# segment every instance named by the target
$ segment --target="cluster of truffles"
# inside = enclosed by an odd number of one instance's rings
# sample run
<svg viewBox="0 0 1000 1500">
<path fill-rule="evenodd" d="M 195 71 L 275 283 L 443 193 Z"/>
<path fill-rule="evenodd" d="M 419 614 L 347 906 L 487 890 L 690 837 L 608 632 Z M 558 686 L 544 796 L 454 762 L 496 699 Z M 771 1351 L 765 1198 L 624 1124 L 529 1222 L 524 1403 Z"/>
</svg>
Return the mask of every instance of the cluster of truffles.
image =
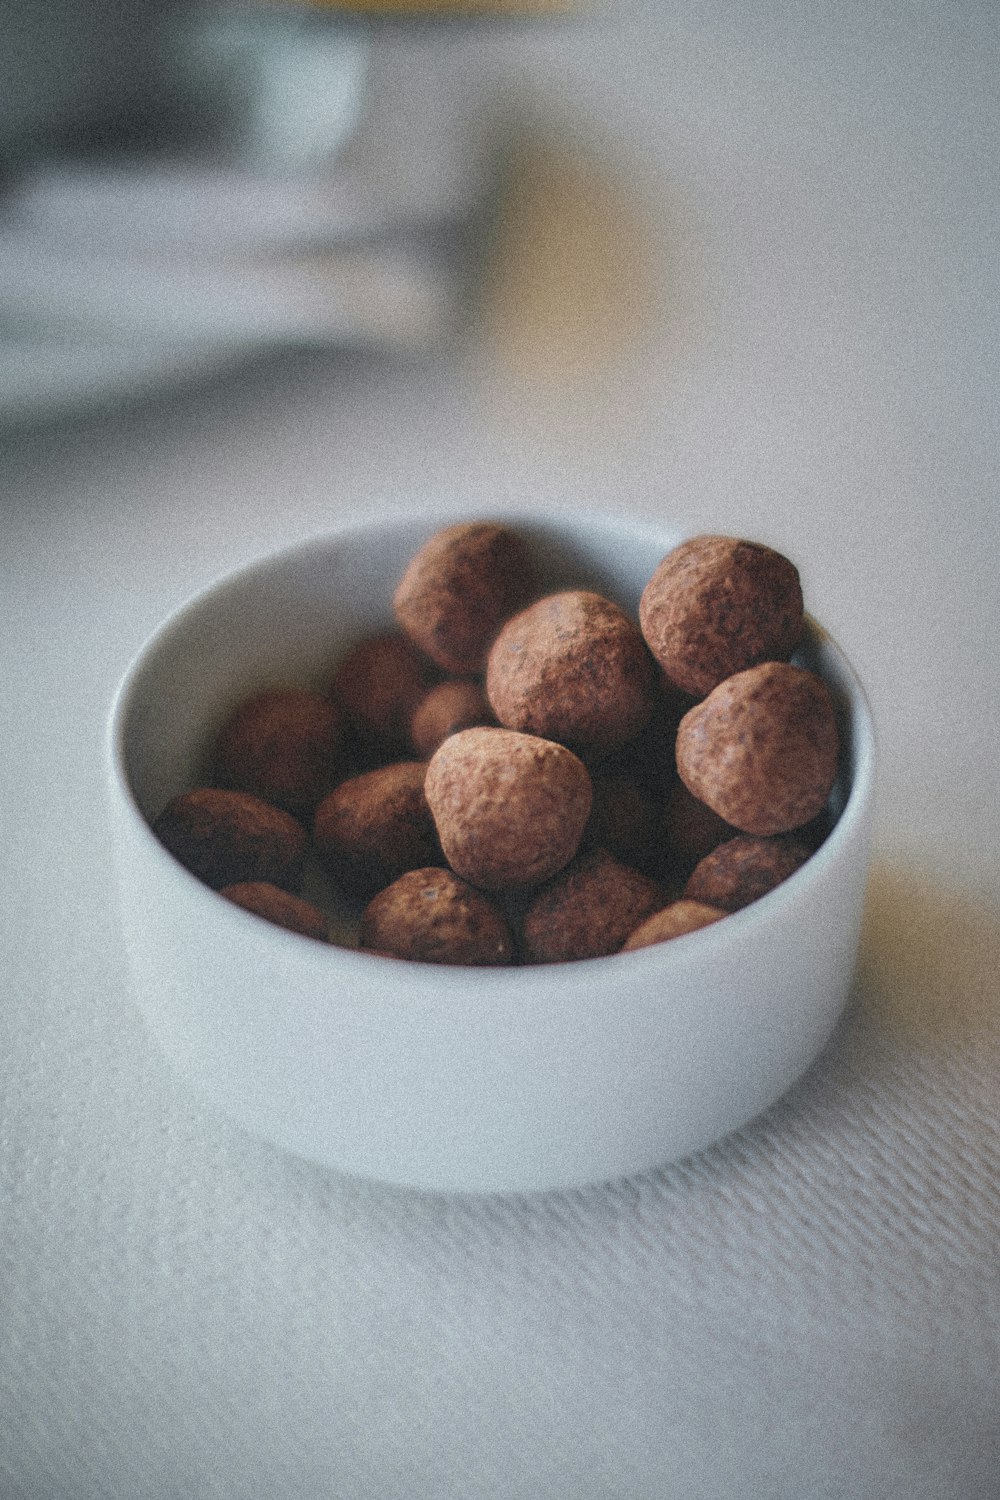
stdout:
<svg viewBox="0 0 1000 1500">
<path fill-rule="evenodd" d="M 360 913 L 360 947 L 385 956 L 448 964 L 546 963 L 596 957 L 662 942 L 722 918 L 767 894 L 805 863 L 825 835 L 828 800 L 838 772 L 838 735 L 831 695 L 820 677 L 790 662 L 804 628 L 798 570 L 767 546 L 715 535 L 693 538 L 664 557 L 643 591 L 637 622 L 612 600 L 586 588 L 541 592 L 529 547 L 513 528 L 486 521 L 451 526 L 433 535 L 408 564 L 392 598 L 398 629 L 360 641 L 332 668 L 324 692 L 282 685 L 259 692 L 229 715 L 212 750 L 208 784 L 174 798 L 153 825 L 159 840 L 192 872 L 235 903 L 291 930 L 325 940 L 329 927 L 323 912 L 299 893 L 310 861 Z"/>
</svg>

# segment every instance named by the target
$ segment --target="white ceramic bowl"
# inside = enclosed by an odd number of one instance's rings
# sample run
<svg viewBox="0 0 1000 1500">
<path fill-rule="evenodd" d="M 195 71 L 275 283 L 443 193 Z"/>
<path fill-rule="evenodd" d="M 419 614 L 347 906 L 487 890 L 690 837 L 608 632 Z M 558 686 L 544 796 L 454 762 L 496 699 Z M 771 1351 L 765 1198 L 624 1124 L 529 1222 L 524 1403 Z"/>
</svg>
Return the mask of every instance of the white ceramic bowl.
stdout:
<svg viewBox="0 0 1000 1500">
<path fill-rule="evenodd" d="M 862 687 L 837 646 L 813 624 L 799 659 L 826 677 L 842 713 L 845 746 L 836 827 L 806 865 L 774 892 L 726 920 L 666 944 L 601 959 L 513 969 L 450 968 L 388 959 L 308 940 L 253 917 L 198 882 L 159 845 L 148 825 L 172 796 L 197 781 L 200 758 L 227 710 L 263 680 L 320 683 L 344 646 L 389 623 L 392 587 L 418 544 L 456 516 L 421 513 L 404 519 L 353 524 L 266 559 L 215 584 L 169 619 L 143 648 L 118 690 L 110 725 L 110 785 L 124 933 L 139 1006 L 174 1068 L 199 1097 L 263 1138 L 346 1173 L 434 1190 L 494 1191 L 551 1189 L 632 1174 L 702 1148 L 754 1116 L 782 1094 L 822 1048 L 846 1003 L 855 961 L 872 823 L 873 730 Z M 657 562 L 683 538 L 669 528 L 615 518 L 559 513 L 503 515 L 529 538 L 553 587 L 580 582 L 603 590 L 633 610 Z"/>
</svg>

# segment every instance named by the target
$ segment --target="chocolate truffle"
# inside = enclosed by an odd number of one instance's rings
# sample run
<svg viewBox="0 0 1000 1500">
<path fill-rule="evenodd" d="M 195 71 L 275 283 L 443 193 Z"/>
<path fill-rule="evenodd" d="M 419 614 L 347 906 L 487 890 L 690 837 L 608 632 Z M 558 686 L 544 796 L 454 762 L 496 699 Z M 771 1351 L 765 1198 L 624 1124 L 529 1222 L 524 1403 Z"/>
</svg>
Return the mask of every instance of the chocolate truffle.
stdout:
<svg viewBox="0 0 1000 1500">
<path fill-rule="evenodd" d="M 768 835 L 792 831 L 817 816 L 825 804 L 837 776 L 839 743 L 832 699 L 825 683 L 815 674 L 790 664 L 766 663 L 728 678 L 682 719 L 677 738 L 677 762 L 680 776 L 692 794 L 741 832 Z"/>
<path fill-rule="evenodd" d="M 361 947 L 387 956 L 433 963 L 499 966 L 510 964 L 513 952 L 513 940 L 505 919 L 485 896 L 445 868 L 425 868 L 407 872 L 373 898 L 363 913 L 361 925 Z"/>
<path fill-rule="evenodd" d="M 648 917 L 632 932 L 623 945 L 621 951 L 625 952 L 667 941 L 716 922 L 727 915 L 724 910 L 687 899 L 681 899 L 671 903 Z"/>
<path fill-rule="evenodd" d="M 586 767 L 570 750 L 555 742 L 501 728 L 481 727 L 461 731 L 446 739 L 428 763 L 425 790 L 446 860 L 461 877 L 486 889 L 519 889 L 541 883 L 566 865 L 577 850 L 592 804 L 592 786 Z"/>
<path fill-rule="evenodd" d="M 784 555 L 764 545 L 726 536 L 699 536 L 680 545 L 661 561 L 643 592 L 639 614 L 642 633 L 668 679 L 683 691 L 702 698 L 727 677 L 765 661 L 787 661 L 799 641 L 803 625 L 803 602 L 798 570 Z"/>
<path fill-rule="evenodd" d="M 507 727 L 564 743 L 580 754 L 605 754 L 633 738 L 649 721 L 653 710 L 655 666 L 639 631 L 617 604 L 590 590 L 569 590 L 545 596 L 505 623 L 488 654 L 486 692 L 498 720 Z"/>
<path fill-rule="evenodd" d="M 792 836 L 768 838 L 740 835 L 722 843 L 699 861 L 687 882 L 684 897 L 733 912 L 755 901 L 775 888 L 803 865 L 810 856 L 811 850 L 805 842 Z"/>
<path fill-rule="evenodd" d="M 304 688 L 290 687 L 265 690 L 242 703 L 223 726 L 215 748 L 215 772 L 219 785 L 255 795 L 299 817 L 308 816 L 334 782 L 337 753 L 342 741 L 342 713 L 331 700 Z"/>
<path fill-rule="evenodd" d="M 628 936 L 645 917 L 663 905 L 664 892 L 652 879 L 618 861 L 605 850 L 597 849 L 581 855 L 535 895 L 524 917 L 522 933 L 523 956 L 526 962 L 547 963 L 601 957 L 618 951 Z"/>
<path fill-rule="evenodd" d="M 262 880 L 295 891 L 301 882 L 308 837 L 305 829 L 295 818 L 252 794 L 221 788 L 195 788 L 172 799 L 154 822 L 153 831 L 162 844 L 193 874 L 215 889 L 241 882 Z"/>
<path fill-rule="evenodd" d="M 502 623 L 528 601 L 534 589 L 534 569 L 526 543 L 510 528 L 487 520 L 447 527 L 434 534 L 411 559 L 395 591 L 392 605 L 398 622 L 411 641 L 444 671 L 457 675 L 474 675 L 482 670 L 488 649 Z"/>
<path fill-rule="evenodd" d="M 330 793 L 317 808 L 313 829 L 314 847 L 324 867 L 333 880 L 345 890 L 368 894 L 407 871 L 441 862 L 441 854 L 424 791 L 424 762 L 399 762 L 350 777 Z"/>
</svg>

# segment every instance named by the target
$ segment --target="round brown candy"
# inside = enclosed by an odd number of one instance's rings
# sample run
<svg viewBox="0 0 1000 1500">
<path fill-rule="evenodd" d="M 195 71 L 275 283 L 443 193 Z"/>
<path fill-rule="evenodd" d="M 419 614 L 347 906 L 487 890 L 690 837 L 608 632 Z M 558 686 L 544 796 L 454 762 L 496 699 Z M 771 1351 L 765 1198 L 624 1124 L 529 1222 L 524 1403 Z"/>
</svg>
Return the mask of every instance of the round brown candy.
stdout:
<svg viewBox="0 0 1000 1500">
<path fill-rule="evenodd" d="M 408 749 L 408 729 L 413 712 L 427 691 L 434 670 L 408 638 L 399 632 L 386 632 L 360 640 L 338 662 L 331 684 L 331 692 L 348 716 L 355 738 L 364 753 L 390 760 Z"/>
<path fill-rule="evenodd" d="M 750 904 L 777 887 L 804 864 L 812 852 L 805 842 L 791 836 L 767 838 L 740 835 L 720 844 L 699 861 L 688 880 L 683 894 L 687 898 L 730 911 L 736 911 Z"/>
<path fill-rule="evenodd" d="M 467 679 L 454 679 L 440 683 L 430 689 L 415 708 L 410 724 L 410 738 L 413 750 L 422 758 L 429 758 L 444 740 L 459 730 L 490 723 L 493 717 L 483 690 L 477 683 Z"/>
<path fill-rule="evenodd" d="M 256 881 L 232 884 L 221 889 L 220 895 L 245 910 L 286 929 L 323 942 L 328 939 L 328 925 L 325 916 L 311 903 L 268 882 Z"/>
<path fill-rule="evenodd" d="M 832 699 L 825 683 L 816 674 L 786 663 L 766 663 L 726 679 L 682 719 L 677 738 L 677 763 L 680 776 L 692 794 L 741 832 L 767 836 L 794 830 L 820 814 L 837 776 L 839 741 Z"/>
<path fill-rule="evenodd" d="M 361 923 L 361 944 L 364 949 L 387 956 L 433 963 L 499 966 L 510 964 L 513 954 L 513 941 L 507 922 L 486 896 L 445 868 L 425 868 L 407 872 L 373 898 L 364 911 Z"/>
<path fill-rule="evenodd" d="M 584 765 L 570 750 L 555 742 L 501 728 L 481 727 L 460 731 L 444 741 L 427 765 L 425 790 L 446 860 L 461 877 L 488 890 L 519 889 L 541 883 L 566 865 L 577 850 L 592 804 L 591 778 Z"/>
<path fill-rule="evenodd" d="M 342 741 L 342 714 L 335 704 L 320 694 L 299 687 L 269 689 L 243 702 L 225 724 L 217 740 L 215 752 L 216 778 L 223 787 L 249 792 L 299 817 L 308 815 L 334 782 L 337 753 Z"/>
<path fill-rule="evenodd" d="M 584 845 L 604 848 L 625 864 L 649 873 L 662 863 L 664 850 L 659 801 L 635 778 L 623 775 L 605 774 L 602 767 L 592 774 L 593 798 L 591 815 L 584 837 Z"/>
<path fill-rule="evenodd" d="M 629 936 L 621 948 L 622 952 L 632 951 L 673 939 L 711 924 L 726 916 L 726 911 L 706 904 L 681 898 L 647 917 Z"/>
<path fill-rule="evenodd" d="M 410 761 L 373 769 L 345 780 L 322 801 L 316 811 L 313 828 L 314 849 L 328 873 L 342 888 L 367 894 L 407 871 L 440 862 L 441 854 L 424 791 L 425 763 Z"/>
<path fill-rule="evenodd" d="M 580 855 L 535 896 L 524 917 L 522 932 L 523 955 L 526 962 L 545 963 L 570 961 L 604 956 L 618 951 L 630 932 L 648 915 L 662 905 L 665 893 L 653 880 L 617 860 L 605 850 L 599 849 Z"/>
<path fill-rule="evenodd" d="M 249 793 L 219 788 L 196 788 L 172 799 L 154 822 L 153 831 L 160 841 L 190 872 L 215 889 L 246 881 L 267 881 L 285 889 L 296 890 L 301 882 L 308 839 L 306 830 L 293 816 Z"/>
<path fill-rule="evenodd" d="M 512 529 L 494 522 L 482 521 L 448 526 L 431 537 L 411 559 L 394 593 L 393 606 L 397 621 L 413 643 L 443 670 L 456 675 L 474 675 L 482 670 L 488 649 L 503 621 L 525 604 L 534 589 L 534 569 L 526 543 Z"/>
<path fill-rule="evenodd" d="M 567 590 L 544 597 L 513 617 L 501 629 L 489 653 L 486 676 L 486 693 L 499 722 L 507 727 L 564 743 L 582 754 L 605 754 L 633 738 L 650 721 L 654 700 L 654 664 L 638 629 L 617 604 L 590 590 Z"/>
<path fill-rule="evenodd" d="M 726 536 L 699 536 L 680 545 L 661 561 L 642 594 L 639 615 L 642 632 L 668 679 L 682 690 L 700 698 L 728 677 L 765 661 L 789 659 L 800 639 L 803 625 L 803 602 L 798 570 L 784 555 L 764 545 Z"/>
</svg>

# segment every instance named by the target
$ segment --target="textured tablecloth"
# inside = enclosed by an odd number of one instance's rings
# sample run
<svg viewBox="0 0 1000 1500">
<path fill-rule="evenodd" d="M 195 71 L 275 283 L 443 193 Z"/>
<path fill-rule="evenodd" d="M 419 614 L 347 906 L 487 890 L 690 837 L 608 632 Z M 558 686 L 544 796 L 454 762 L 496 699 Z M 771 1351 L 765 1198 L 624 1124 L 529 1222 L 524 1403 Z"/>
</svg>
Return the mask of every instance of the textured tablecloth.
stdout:
<svg viewBox="0 0 1000 1500">
<path fill-rule="evenodd" d="M 1000 1300 L 998 606 L 996 265 L 998 21 L 987 5 L 730 6 L 623 6 L 615 22 L 454 37 L 508 74 L 526 134 L 492 268 L 461 346 L 399 367 L 374 359 L 287 358 L 141 406 L 10 432 L 3 441 L 0 660 L 2 664 L 0 1119 L 0 1495 L 5 1500 L 452 1500 L 660 1500 L 985 1500 L 1000 1495 Z M 112 900 L 101 761 L 108 701 L 125 664 L 161 615 L 220 572 L 358 512 L 403 509 L 444 498 L 459 516 L 548 499 L 677 518 L 682 526 L 757 535 L 797 559 L 810 605 L 857 665 L 875 706 L 880 752 L 879 828 L 858 985 L 839 1033 L 808 1075 L 767 1115 L 698 1157 L 630 1181 L 541 1197 L 437 1198 L 341 1179 L 244 1136 L 181 1096 L 145 1034 L 128 989 Z"/>
</svg>

